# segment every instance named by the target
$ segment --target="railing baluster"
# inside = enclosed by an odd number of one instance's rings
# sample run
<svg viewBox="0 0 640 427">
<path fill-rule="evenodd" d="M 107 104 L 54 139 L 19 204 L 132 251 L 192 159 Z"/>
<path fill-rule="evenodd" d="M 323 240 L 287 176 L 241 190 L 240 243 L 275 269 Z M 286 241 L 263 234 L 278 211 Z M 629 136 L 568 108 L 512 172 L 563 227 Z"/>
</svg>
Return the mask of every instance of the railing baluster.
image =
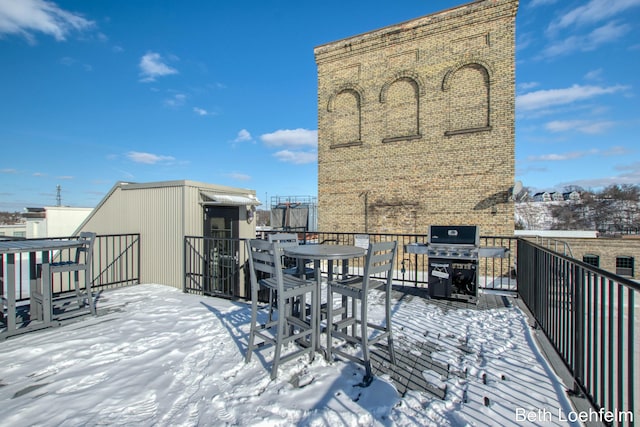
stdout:
<svg viewBox="0 0 640 427">
<path fill-rule="evenodd" d="M 625 344 L 623 335 L 624 321 L 624 308 L 623 299 L 624 289 L 619 288 L 617 294 L 617 321 L 616 346 L 617 360 L 616 364 L 618 375 L 616 375 L 617 381 L 617 388 L 616 393 L 617 397 L 616 402 L 614 407 L 620 408 L 624 407 L 623 403 L 624 391 L 624 380 L 626 371 L 624 363 L 624 354 L 623 347 Z M 632 344 L 629 341 L 626 345 Z M 632 380 L 630 377 L 628 380 Z"/>
<path fill-rule="evenodd" d="M 608 374 L 607 398 L 605 407 L 614 408 L 614 394 L 615 390 L 614 383 L 615 361 L 614 352 L 614 346 L 620 343 L 616 343 L 615 338 L 614 322 L 615 318 L 614 314 L 616 310 L 614 303 L 614 284 L 612 280 L 608 280 L 608 299 L 607 297 L 608 304 L 607 311 L 608 329 L 607 333 L 608 341 L 607 349 L 608 348 L 607 368 Z"/>
<path fill-rule="evenodd" d="M 606 316 L 604 315 L 606 308 L 606 280 L 603 276 L 601 283 L 601 298 L 600 319 L 601 319 L 600 326 L 600 373 L 601 371 L 600 380 L 600 402 L 603 403 L 606 399 L 606 339 L 607 335 L 606 330 Z"/>
<path fill-rule="evenodd" d="M 627 342 L 627 360 L 630 361 L 628 369 L 627 381 L 628 385 L 627 396 L 628 409 L 630 413 L 636 415 L 635 397 L 636 393 L 636 388 L 640 387 L 639 383 L 636 378 L 638 368 L 633 361 L 639 360 L 635 358 L 634 349 L 636 344 L 635 337 L 635 325 L 634 323 L 636 319 L 635 308 L 635 292 L 630 290 L 628 291 L 628 302 L 627 306 L 628 314 L 628 322 L 626 342 Z"/>
</svg>

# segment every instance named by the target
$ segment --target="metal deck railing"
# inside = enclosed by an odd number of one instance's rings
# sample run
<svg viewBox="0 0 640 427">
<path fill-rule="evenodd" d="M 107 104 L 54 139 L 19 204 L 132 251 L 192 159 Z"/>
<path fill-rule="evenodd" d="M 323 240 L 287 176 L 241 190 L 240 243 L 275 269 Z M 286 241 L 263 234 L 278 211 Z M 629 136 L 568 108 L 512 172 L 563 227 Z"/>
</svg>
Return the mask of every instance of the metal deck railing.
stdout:
<svg viewBox="0 0 640 427">
<path fill-rule="evenodd" d="M 185 282 L 184 291 L 231 298 L 237 298 L 249 295 L 246 275 L 242 276 L 241 271 L 246 271 L 246 251 L 244 239 L 221 239 L 198 236 L 186 236 L 184 248 Z M 509 249 L 509 255 L 505 258 L 480 259 L 477 271 L 477 285 L 479 289 L 496 290 L 510 292 L 515 296 L 517 291 L 517 282 L 515 276 L 516 238 L 506 237 L 481 237 L 481 246 L 502 246 Z M 404 253 L 404 245 L 411 243 L 427 243 L 427 235 L 403 234 L 368 234 L 368 239 L 373 242 L 398 240 L 398 252 L 393 273 L 394 284 L 401 286 L 426 287 L 428 283 L 428 264 L 426 255 Z M 358 233 L 299 232 L 298 237 L 302 244 L 313 244 L 317 243 L 354 245 Z M 351 272 L 356 275 L 364 269 L 363 259 L 353 259 L 349 266 Z M 322 273 L 327 273 L 324 263 Z M 237 283 L 244 277 L 243 283 Z"/>
<path fill-rule="evenodd" d="M 136 284 L 140 284 L 140 234 L 122 234 L 100 235 L 96 236 L 92 261 L 92 287 L 94 291 Z M 16 291 L 17 301 L 21 302 L 29 299 L 30 282 L 36 280 L 40 273 L 36 268 L 41 261 L 39 253 L 18 253 L 15 260 L 16 270 Z M 69 273 L 59 273 L 62 277 L 56 282 L 56 286 L 53 290 L 54 294 L 67 292 L 71 290 L 72 283 Z M 60 251 L 51 251 L 48 258 L 55 262 L 60 262 L 73 259 L 75 252 L 74 248 Z M 60 237 L 55 240 L 64 240 L 72 237 Z M 0 277 L 5 273 L 0 265 Z M 0 288 L 0 296 L 3 295 L 4 290 Z M 0 255 L 0 263 L 5 262 Z"/>
<path fill-rule="evenodd" d="M 596 409 L 612 416 L 611 425 L 633 426 L 635 411 L 639 408 L 640 384 L 638 377 L 640 356 L 640 284 L 608 272 L 526 240 L 519 240 L 517 271 L 519 294 L 535 318 L 537 324 L 552 344 L 573 376 L 575 393 L 585 395 Z"/>
</svg>

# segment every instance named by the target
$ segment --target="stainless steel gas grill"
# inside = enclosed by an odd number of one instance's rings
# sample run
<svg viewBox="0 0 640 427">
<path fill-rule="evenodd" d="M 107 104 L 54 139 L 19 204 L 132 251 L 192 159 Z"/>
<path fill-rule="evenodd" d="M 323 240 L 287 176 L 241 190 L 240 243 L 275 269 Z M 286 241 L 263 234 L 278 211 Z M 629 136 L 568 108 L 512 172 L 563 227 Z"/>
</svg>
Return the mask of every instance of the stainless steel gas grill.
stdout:
<svg viewBox="0 0 640 427">
<path fill-rule="evenodd" d="M 479 253 L 479 228 L 475 226 L 445 226 L 433 225 L 429 227 L 428 244 L 409 244 L 404 247 L 406 253 L 422 254 L 428 256 L 428 287 L 429 295 L 434 298 L 446 298 L 461 299 L 475 303 L 477 299 L 477 269 Z"/>
<path fill-rule="evenodd" d="M 447 226 L 431 225 L 429 231 L 427 250 L 429 275 L 428 282 L 429 296 L 436 298 L 447 298 L 460 299 L 475 303 L 477 299 L 477 269 L 479 253 L 479 228 L 475 226 Z"/>
<path fill-rule="evenodd" d="M 428 255 L 428 288 L 430 296 L 436 298 L 445 298 L 465 300 L 469 302 L 477 302 L 477 271 L 479 258 L 504 258 L 509 256 L 509 249 L 502 247 L 480 247 L 479 226 L 444 226 L 434 225 L 429 227 L 428 244 L 412 243 L 404 246 L 404 253 Z"/>
</svg>

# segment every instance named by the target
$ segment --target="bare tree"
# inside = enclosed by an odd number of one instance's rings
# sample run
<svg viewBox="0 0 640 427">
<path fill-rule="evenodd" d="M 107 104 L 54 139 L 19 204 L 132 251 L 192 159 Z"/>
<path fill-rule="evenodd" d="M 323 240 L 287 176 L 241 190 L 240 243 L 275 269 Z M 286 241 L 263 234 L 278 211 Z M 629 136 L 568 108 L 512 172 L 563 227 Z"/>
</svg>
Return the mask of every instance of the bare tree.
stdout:
<svg viewBox="0 0 640 427">
<path fill-rule="evenodd" d="M 19 212 L 0 212 L 0 224 L 6 225 L 10 225 L 17 224 L 24 222 L 24 220 L 22 216 Z"/>
<path fill-rule="evenodd" d="M 581 190 L 581 197 L 579 201 L 568 201 L 551 208 L 551 215 L 554 219 L 554 229 L 594 229 L 604 232 L 634 232 L 640 229 L 640 186 L 627 184 L 621 185 L 615 184 L 609 186 L 598 192 Z M 566 190 L 577 191 L 581 187 L 567 187 Z"/>
</svg>

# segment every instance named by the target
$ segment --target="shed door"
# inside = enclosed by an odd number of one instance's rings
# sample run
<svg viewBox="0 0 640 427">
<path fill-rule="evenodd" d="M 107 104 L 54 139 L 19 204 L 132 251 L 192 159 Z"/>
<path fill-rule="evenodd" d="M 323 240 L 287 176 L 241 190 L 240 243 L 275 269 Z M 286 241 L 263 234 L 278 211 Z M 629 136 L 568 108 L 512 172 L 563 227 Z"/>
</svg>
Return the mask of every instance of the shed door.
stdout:
<svg viewBox="0 0 640 427">
<path fill-rule="evenodd" d="M 239 210 L 237 206 L 232 207 L 220 206 L 205 206 L 204 224 L 205 276 L 203 292 L 207 295 L 226 296 L 231 297 L 237 292 L 239 281 Z"/>
</svg>

